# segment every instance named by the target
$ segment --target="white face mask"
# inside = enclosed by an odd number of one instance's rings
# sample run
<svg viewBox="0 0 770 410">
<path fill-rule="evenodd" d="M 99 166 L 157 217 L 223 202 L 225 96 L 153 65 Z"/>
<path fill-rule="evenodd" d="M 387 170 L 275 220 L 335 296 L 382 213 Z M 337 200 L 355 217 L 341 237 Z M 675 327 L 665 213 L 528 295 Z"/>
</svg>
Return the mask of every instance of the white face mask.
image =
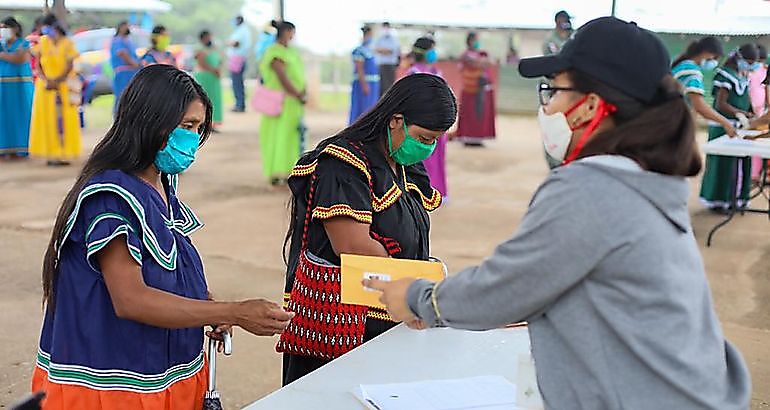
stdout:
<svg viewBox="0 0 770 410">
<path fill-rule="evenodd" d="M 4 27 L 6 28 L 0 28 L 0 38 L 5 39 L 10 39 L 13 35 L 13 33 L 12 28 Z"/>
<path fill-rule="evenodd" d="M 559 112 L 550 115 L 546 114 L 542 105 L 538 112 L 538 120 L 541 130 L 544 147 L 547 154 L 556 162 L 560 164 L 565 160 L 568 148 L 570 144 L 573 132 L 570 127 L 564 112 Z"/>
</svg>

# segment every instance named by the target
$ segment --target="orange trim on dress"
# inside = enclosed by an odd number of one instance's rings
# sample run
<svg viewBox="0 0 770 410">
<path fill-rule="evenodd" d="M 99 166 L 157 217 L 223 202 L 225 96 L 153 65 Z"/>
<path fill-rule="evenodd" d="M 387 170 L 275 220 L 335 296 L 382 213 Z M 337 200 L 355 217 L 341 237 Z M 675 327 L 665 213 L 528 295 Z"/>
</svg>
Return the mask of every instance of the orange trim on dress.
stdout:
<svg viewBox="0 0 770 410">
<path fill-rule="evenodd" d="M 99 409 L 103 410 L 120 409 L 201 409 L 208 382 L 208 360 L 205 360 L 204 365 L 201 370 L 191 377 L 176 382 L 161 392 L 149 393 L 142 393 L 117 390 L 98 390 L 82 386 L 55 383 L 48 380 L 48 373 L 40 367 L 35 367 L 32 379 L 32 392 L 45 391 L 46 397 L 42 404 L 42 410 L 79 409 Z"/>
</svg>

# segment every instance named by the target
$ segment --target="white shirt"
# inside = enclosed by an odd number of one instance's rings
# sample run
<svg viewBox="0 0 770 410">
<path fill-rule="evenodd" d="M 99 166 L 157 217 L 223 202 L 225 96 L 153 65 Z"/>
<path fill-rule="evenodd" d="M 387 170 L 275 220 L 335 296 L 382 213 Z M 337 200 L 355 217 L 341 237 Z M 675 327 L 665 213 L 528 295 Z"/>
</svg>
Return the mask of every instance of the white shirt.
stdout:
<svg viewBox="0 0 770 410">
<path fill-rule="evenodd" d="M 391 54 L 387 55 L 376 53 L 376 60 L 378 65 L 398 65 L 400 54 L 400 45 L 397 38 L 391 32 L 387 32 L 378 38 L 375 43 L 374 46 L 375 51 L 382 48 L 390 50 Z"/>
</svg>

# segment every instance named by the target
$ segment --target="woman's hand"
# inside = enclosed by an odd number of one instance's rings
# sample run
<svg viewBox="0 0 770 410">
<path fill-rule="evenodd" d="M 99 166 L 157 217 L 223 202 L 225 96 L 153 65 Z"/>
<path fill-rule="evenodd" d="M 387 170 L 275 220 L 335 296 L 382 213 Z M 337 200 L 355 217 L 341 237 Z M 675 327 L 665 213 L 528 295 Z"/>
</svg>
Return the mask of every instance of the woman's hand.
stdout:
<svg viewBox="0 0 770 410">
<path fill-rule="evenodd" d="M 224 350 L 224 334 L 225 332 L 229 333 L 231 337 L 233 336 L 232 325 L 220 325 L 215 327 L 214 331 L 206 331 L 205 333 L 208 337 L 218 341 L 217 346 L 217 351 L 221 354 Z"/>
<path fill-rule="evenodd" d="M 294 93 L 293 97 L 300 101 L 300 103 L 304 105 L 307 102 L 306 91 L 301 91 L 303 92 L 298 92 Z"/>
<path fill-rule="evenodd" d="M 49 90 L 57 90 L 60 83 L 60 80 L 56 79 L 48 79 L 46 82 L 46 89 Z"/>
<path fill-rule="evenodd" d="M 407 324 L 407 326 L 413 329 L 426 329 L 425 324 L 413 313 L 408 305 L 406 298 L 408 289 L 415 280 L 411 277 L 390 282 L 382 281 L 378 279 L 363 280 L 363 285 L 369 288 L 379 290 L 382 294 L 379 299 L 386 307 L 389 314 L 396 321 L 401 321 Z"/>
<path fill-rule="evenodd" d="M 293 312 L 285 311 L 281 306 L 274 302 L 262 299 L 253 299 L 237 303 L 236 316 L 238 319 L 236 324 L 245 330 L 259 336 L 270 336 L 282 333 L 295 315 Z"/>
<path fill-rule="evenodd" d="M 206 331 L 205 334 L 207 336 L 218 341 L 217 347 L 217 351 L 221 354 L 224 350 L 224 334 L 225 332 L 229 333 L 231 337 L 233 336 L 232 325 L 226 324 L 222 324 L 214 327 L 213 331 Z M 209 290 L 208 295 L 208 300 L 213 301 L 215 300 L 211 292 Z"/>
<path fill-rule="evenodd" d="M 760 127 L 767 126 L 770 121 L 770 112 L 758 117 L 756 117 L 750 120 L 750 129 L 757 129 Z"/>
<path fill-rule="evenodd" d="M 738 137 L 738 134 L 736 129 L 728 120 L 723 126 L 725 132 L 730 138 L 734 138 Z"/>
</svg>

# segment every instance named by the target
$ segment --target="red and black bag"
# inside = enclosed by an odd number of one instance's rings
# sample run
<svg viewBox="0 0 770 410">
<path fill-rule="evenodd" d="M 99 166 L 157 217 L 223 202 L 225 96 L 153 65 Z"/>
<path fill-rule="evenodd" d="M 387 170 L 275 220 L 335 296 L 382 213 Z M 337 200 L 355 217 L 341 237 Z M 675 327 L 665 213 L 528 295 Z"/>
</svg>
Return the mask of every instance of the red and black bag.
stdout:
<svg viewBox="0 0 770 410">
<path fill-rule="evenodd" d="M 291 292 L 285 304 L 286 309 L 296 314 L 289 325 L 282 334 L 276 346 L 278 352 L 330 360 L 339 357 L 363 343 L 367 316 L 371 316 L 381 320 L 392 320 L 386 312 L 364 306 L 341 303 L 341 267 L 317 262 L 308 257 L 308 233 L 312 217 L 313 201 L 317 177 L 314 171 L 310 179 L 300 252 Z M 401 249 L 396 241 L 370 232 L 373 238 L 384 245 L 391 256 Z M 369 183 L 370 193 L 374 195 L 371 179 Z"/>
</svg>

